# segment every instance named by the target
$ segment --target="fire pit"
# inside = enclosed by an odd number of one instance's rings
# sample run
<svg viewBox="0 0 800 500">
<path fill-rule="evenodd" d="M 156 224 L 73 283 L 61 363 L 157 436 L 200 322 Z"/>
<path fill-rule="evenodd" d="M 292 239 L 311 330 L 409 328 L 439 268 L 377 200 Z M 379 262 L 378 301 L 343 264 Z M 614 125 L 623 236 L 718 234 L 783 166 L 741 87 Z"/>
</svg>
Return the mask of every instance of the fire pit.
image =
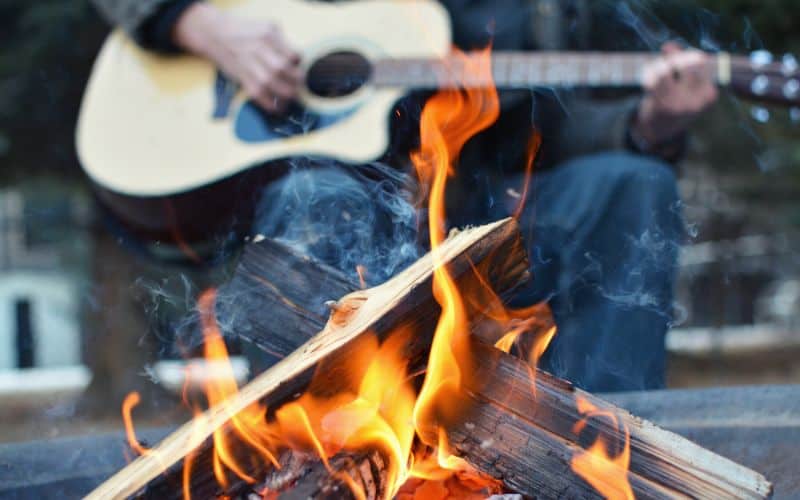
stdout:
<svg viewBox="0 0 800 500">
<path fill-rule="evenodd" d="M 796 472 L 796 455 L 800 442 L 800 386 L 765 386 L 757 387 L 674 390 L 605 395 L 605 399 L 672 431 L 680 434 L 711 450 L 762 473 L 775 485 L 774 499 L 797 498 L 800 494 L 800 484 Z M 123 433 L 52 440 L 0 446 L 0 499 L 41 498 L 77 498 L 86 495 L 126 464 L 126 453 L 129 449 Z M 139 430 L 138 436 L 152 444 L 167 436 L 173 429 Z"/>
<path fill-rule="evenodd" d="M 248 247 L 236 276 L 220 295 L 256 294 L 243 302 L 291 309 L 293 330 L 271 320 L 250 327 L 251 336 L 271 352 L 295 351 L 241 390 L 225 382 L 208 389 L 212 410 L 201 414 L 152 449 L 140 448 L 141 456 L 94 491 L 92 498 L 129 497 L 165 498 L 262 495 L 328 497 L 381 498 L 439 490 L 439 498 L 464 496 L 463 487 L 479 497 L 506 491 L 541 497 L 665 497 L 764 498 L 771 494 L 771 486 L 762 476 L 582 391 L 530 366 L 553 329 L 543 309 L 533 315 L 538 321 L 522 324 L 512 312 L 503 313 L 501 298 L 527 277 L 527 265 L 515 222 L 511 219 L 455 234 L 431 254 L 379 288 L 355 291 L 332 304 L 332 314 L 324 328 L 313 304 L 319 301 L 318 289 L 303 296 L 295 282 L 347 283 L 339 274 L 268 239 Z M 433 409 L 414 411 L 424 395 L 414 376 L 435 354 L 436 331 L 443 316 L 432 285 L 440 269 L 447 269 L 452 282 L 479 300 L 465 302 L 463 315 L 470 320 L 463 332 L 466 351 L 446 373 L 462 370 L 462 385 L 435 395 Z M 214 295 L 206 294 L 200 304 L 209 360 L 218 361 L 224 354 L 214 315 Z M 514 326 L 533 331 L 534 341 L 505 343 Z M 528 355 L 522 360 L 501 349 L 514 344 Z M 301 346 L 316 329 L 321 331 Z M 236 313 L 221 307 L 220 314 Z M 413 424 L 420 414 L 423 425 Z"/>
</svg>

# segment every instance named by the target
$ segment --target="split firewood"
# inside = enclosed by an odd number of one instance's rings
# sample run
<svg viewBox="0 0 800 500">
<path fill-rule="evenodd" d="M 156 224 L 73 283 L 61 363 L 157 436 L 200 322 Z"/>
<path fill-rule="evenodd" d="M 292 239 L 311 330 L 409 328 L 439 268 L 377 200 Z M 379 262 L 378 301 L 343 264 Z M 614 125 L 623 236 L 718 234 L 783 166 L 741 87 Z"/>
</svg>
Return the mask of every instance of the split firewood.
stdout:
<svg viewBox="0 0 800 500">
<path fill-rule="evenodd" d="M 551 498 L 597 498 L 596 488 L 582 480 L 576 480 L 575 462 L 583 457 L 590 466 L 595 456 L 587 455 L 584 449 L 601 441 L 618 460 L 626 459 L 629 472 L 625 475 L 636 498 L 769 498 L 773 487 L 762 475 L 712 452 L 676 434 L 662 429 L 545 372 L 533 370 L 521 360 L 482 343 L 476 343 L 473 350 L 476 375 L 470 379 L 480 381 L 480 386 L 463 391 L 470 402 L 464 420 L 447 429 L 450 442 L 472 465 L 485 474 L 501 479 L 508 490 L 532 497 Z"/>
<path fill-rule="evenodd" d="M 272 409 L 297 397 L 308 385 L 318 364 L 323 361 L 332 366 L 348 364 L 349 349 L 360 338 L 374 334 L 379 340 L 403 327 L 419 333 L 403 348 L 413 370 L 424 366 L 440 308 L 431 293 L 435 257 L 429 254 L 387 282 L 371 289 L 350 293 L 337 302 L 324 329 L 298 349 L 247 385 L 224 407 L 210 408 L 200 419 L 188 423 L 169 436 L 150 452 L 139 457 L 88 496 L 96 499 L 123 498 L 154 488 L 160 483 L 181 484 L 182 460 L 188 455 L 196 457 L 193 462 L 210 461 L 207 456 L 212 447 L 210 437 L 214 431 L 225 426 L 231 416 L 259 402 Z M 475 279 L 475 268 L 484 269 L 484 279 L 501 294 L 508 294 L 528 279 L 528 263 L 515 220 L 508 220 L 461 231 L 449 238 L 438 250 L 438 261 L 447 265 L 451 275 L 457 280 Z M 197 466 L 193 475 L 212 474 L 211 467 L 202 470 Z M 335 387 L 338 381 L 331 378 L 330 386 Z M 266 309 L 261 314 L 271 314 Z"/>
<path fill-rule="evenodd" d="M 599 498 L 598 487 L 575 474 L 581 463 L 593 466 L 596 455 L 587 453 L 586 448 L 599 442 L 613 459 L 628 462 L 630 471 L 620 476 L 638 498 L 712 497 L 717 498 L 766 498 L 772 489 L 762 476 L 708 451 L 687 440 L 638 419 L 543 372 L 530 369 L 524 362 L 491 346 L 494 340 L 481 333 L 473 348 L 473 365 L 478 371 L 454 404 L 464 408 L 462 421 L 450 424 L 446 431 L 454 451 L 481 472 L 503 483 L 506 491 L 539 498 Z M 377 288 L 350 294 L 340 301 L 325 329 L 299 349 L 244 388 L 233 403 L 233 409 L 244 408 L 258 400 L 277 406 L 305 388 L 313 366 L 321 361 L 346 362 L 347 344 L 370 330 L 380 335 L 410 321 L 419 335 L 404 347 L 413 367 L 424 364 L 438 310 L 431 293 L 431 261 L 423 259 L 398 277 Z M 165 499 L 170 486 L 179 498 L 183 456 L 197 456 L 191 473 L 192 492 L 197 484 L 213 485 L 209 432 L 195 433 L 189 423 L 148 454 L 139 458 L 93 493 L 93 498 L 115 498 L 144 493 Z M 487 282 L 502 293 L 515 289 L 526 276 L 527 265 L 514 222 L 508 221 L 459 233 L 442 248 L 453 277 L 470 280 L 471 272 L 480 267 Z M 273 286 L 257 289 L 259 294 L 275 294 L 272 303 L 292 307 L 298 331 L 305 334 L 318 327 L 318 315 L 300 311 L 313 311 L 325 291 L 312 287 L 307 300 L 297 294 L 287 304 L 280 280 L 273 276 L 268 280 Z M 293 487 L 320 491 L 320 478 L 332 476 L 326 471 L 295 478 Z M 260 278 L 252 274 L 254 249 L 246 253 L 234 284 Z M 272 351 L 277 351 L 270 338 L 281 325 L 269 323 L 263 330 L 247 332 Z M 211 410 L 205 414 L 212 428 L 223 427 L 228 418 L 226 412 Z M 358 453 L 343 456 L 335 467 L 344 468 L 360 460 Z M 231 495 L 251 487 L 240 482 L 224 493 Z M 284 334 L 278 349 L 289 349 L 293 340 Z M 314 273 L 325 272 L 323 265 L 308 266 Z M 324 283 L 325 276 L 316 275 L 309 283 Z M 275 471 L 256 471 L 268 480 Z M 613 482 L 615 478 L 601 474 L 600 480 Z M 311 465 L 310 470 L 321 471 L 320 465 Z"/>
<path fill-rule="evenodd" d="M 509 490 L 539 497 L 579 497 L 591 495 L 586 484 L 576 480 L 569 466 L 573 457 L 587 444 L 585 439 L 602 435 L 611 443 L 624 443 L 624 428 L 630 433 L 630 481 L 638 498 L 679 496 L 757 498 L 768 496 L 771 487 L 762 476 L 703 449 L 687 440 L 658 428 L 541 371 L 533 371 L 523 362 L 490 347 L 498 339 L 484 329 L 476 328 L 476 338 L 483 340 L 484 346 L 475 345 L 476 358 L 473 364 L 480 371 L 472 380 L 490 381 L 482 387 L 469 391 L 474 415 L 449 430 L 450 439 L 459 452 L 481 471 L 493 477 L 502 478 Z M 358 289 L 357 280 L 347 278 L 337 271 L 319 263 L 295 269 L 304 276 L 287 280 L 277 263 L 304 260 L 292 250 L 278 243 L 267 241 L 249 248 L 229 287 L 232 295 L 247 295 L 243 302 L 272 303 L 291 293 L 294 301 L 308 311 L 319 310 L 330 295 L 325 292 L 325 286 L 307 288 L 306 293 L 298 295 L 293 282 L 322 283 L 333 281 L 340 287 Z M 323 321 L 317 316 L 303 312 L 301 322 L 295 323 L 297 337 L 280 337 L 286 330 L 273 323 L 257 329 L 248 329 L 248 337 L 271 352 L 298 347 L 305 337 L 322 328 Z M 268 289 L 251 286 L 266 274 L 274 285 Z M 587 416 L 578 411 L 576 399 L 596 409 Z M 575 426 L 583 421 L 587 423 L 580 433 L 574 433 Z M 548 454 L 559 458 L 546 463 L 540 458 Z M 604 415 L 613 415 L 618 421 L 613 421 Z"/>
</svg>

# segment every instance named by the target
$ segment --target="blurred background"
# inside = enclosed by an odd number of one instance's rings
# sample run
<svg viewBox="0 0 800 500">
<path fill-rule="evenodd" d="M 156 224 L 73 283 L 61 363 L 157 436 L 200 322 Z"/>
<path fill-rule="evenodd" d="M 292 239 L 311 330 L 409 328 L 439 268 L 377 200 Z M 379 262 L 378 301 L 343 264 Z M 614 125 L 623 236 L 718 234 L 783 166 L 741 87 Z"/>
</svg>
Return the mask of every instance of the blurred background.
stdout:
<svg viewBox="0 0 800 500">
<path fill-rule="evenodd" d="M 90 187 L 79 166 L 73 144 L 75 123 L 82 93 L 95 55 L 109 30 L 86 0 L 0 0 L 0 259 L 0 423 L 0 441 L 17 441 L 118 426 L 120 399 L 109 398 L 107 417 L 84 419 L 76 400 L 89 383 L 91 358 L 100 351 L 87 345 L 93 298 L 103 284 L 92 279 L 94 263 L 103 256 L 91 251 L 91 233 L 96 225 Z M 800 111 L 756 106 L 725 96 L 713 111 L 696 124 L 689 159 L 683 164 L 681 186 L 692 239 L 683 251 L 675 327 L 668 338 L 670 387 L 681 387 L 800 382 L 800 140 Z M 759 49 L 800 55 L 800 11 L 795 0 L 709 0 L 697 1 L 625 1 L 634 16 L 656 32 L 680 38 L 697 47 L 743 53 Z M 161 418 L 183 419 L 172 413 Z"/>
</svg>

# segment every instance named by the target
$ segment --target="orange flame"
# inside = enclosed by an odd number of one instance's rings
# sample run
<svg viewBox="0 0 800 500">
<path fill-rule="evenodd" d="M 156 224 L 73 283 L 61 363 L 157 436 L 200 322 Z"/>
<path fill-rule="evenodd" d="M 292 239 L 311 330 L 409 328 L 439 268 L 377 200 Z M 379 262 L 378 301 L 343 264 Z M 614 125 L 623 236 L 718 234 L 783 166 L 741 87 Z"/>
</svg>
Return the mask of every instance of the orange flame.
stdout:
<svg viewBox="0 0 800 500">
<path fill-rule="evenodd" d="M 522 191 L 520 195 L 519 200 L 513 214 L 514 218 L 519 219 L 520 216 L 527 203 L 535 159 L 541 145 L 541 135 L 535 130 L 528 142 L 527 159 L 523 184 Z"/>
<path fill-rule="evenodd" d="M 408 465 L 414 438 L 414 429 L 410 422 L 416 394 L 408 379 L 407 360 L 403 359 L 403 346 L 409 341 L 410 331 L 400 330 L 391 335 L 379 346 L 376 336 L 370 335 L 354 345 L 347 354 L 347 364 L 353 369 L 348 373 L 341 374 L 341 357 L 321 364 L 308 390 L 298 399 L 279 408 L 275 413 L 275 422 L 279 432 L 293 449 L 303 449 L 315 451 L 324 461 L 343 450 L 380 449 L 387 460 L 386 498 L 392 498 L 409 475 Z M 332 373 L 350 380 L 333 381 Z M 367 367 L 362 373 L 355 373 L 360 367 Z"/>
<path fill-rule="evenodd" d="M 414 409 L 414 422 L 418 433 L 425 444 L 438 447 L 440 465 L 445 468 L 458 468 L 459 464 L 453 462 L 446 437 L 440 430 L 443 423 L 450 421 L 458 415 L 458 408 L 451 404 L 454 395 L 461 391 L 463 376 L 471 372 L 469 363 L 469 321 L 463 300 L 454 280 L 436 252 L 445 239 L 445 189 L 448 176 L 454 173 L 454 164 L 467 140 L 496 121 L 499 114 L 499 100 L 495 87 L 491 86 L 462 90 L 441 90 L 426 103 L 421 116 L 421 148 L 411 156 L 421 182 L 428 187 L 429 233 L 435 267 L 433 282 L 433 293 L 442 310 L 432 343 L 426 376 Z M 475 56 L 458 55 L 466 74 L 481 76 L 491 81 L 490 48 Z"/>
<path fill-rule="evenodd" d="M 631 500 L 635 499 L 628 477 L 628 473 L 630 462 L 630 438 L 628 429 L 623 424 L 624 438 L 622 449 L 616 456 L 610 451 L 613 443 L 600 434 L 593 444 L 583 452 L 575 455 L 571 461 L 571 466 L 574 472 L 584 479 L 602 495 L 610 500 Z M 589 418 L 605 418 L 610 420 L 615 428 L 620 428 L 618 417 L 611 411 L 601 411 L 585 398 L 578 396 L 576 402 L 579 411 L 585 418 L 575 424 L 573 431 L 577 436 L 585 429 Z"/>
<path fill-rule="evenodd" d="M 122 404 L 122 414 L 127 440 L 130 447 L 137 455 L 144 455 L 150 450 L 142 446 L 140 442 L 136 437 L 132 420 L 132 409 L 140 403 L 141 399 L 140 394 L 135 391 L 128 394 L 125 398 Z"/>
<path fill-rule="evenodd" d="M 266 420 L 266 407 L 252 404 L 237 414 L 224 404 L 227 400 L 238 393 L 235 376 L 232 367 L 228 361 L 228 353 L 222 336 L 217 325 L 215 315 L 213 311 L 216 294 L 214 290 L 208 290 L 199 297 L 198 306 L 204 334 L 204 356 L 219 373 L 206 385 L 206 394 L 209 406 L 222 408 L 229 413 L 229 422 L 236 436 L 256 451 L 265 462 L 278 466 L 278 462 L 270 448 L 274 445 L 274 438 L 264 424 Z M 227 428 L 218 428 L 212 435 L 214 446 L 213 462 L 215 475 L 220 485 L 224 487 L 228 486 L 227 469 L 243 480 L 251 484 L 257 480 L 250 476 L 239 463 L 232 450 Z"/>
<path fill-rule="evenodd" d="M 410 331 L 398 330 L 379 345 L 376 335 L 368 335 L 349 349 L 346 356 L 348 369 L 343 369 L 342 358 L 328 360 L 319 366 L 307 391 L 297 399 L 278 408 L 272 420 L 267 420 L 267 407 L 254 404 L 237 413 L 226 404 L 238 391 L 226 348 L 213 312 L 215 292 L 210 290 L 201 295 L 198 303 L 205 341 L 204 355 L 209 365 L 220 371 L 215 377 L 208 377 L 206 395 L 209 406 L 228 413 L 228 425 L 213 432 L 212 468 L 217 482 L 224 490 L 230 486 L 230 473 L 251 485 L 258 481 L 249 470 L 262 470 L 269 465 L 280 468 L 277 456 L 281 449 L 288 448 L 317 454 L 329 469 L 328 459 L 344 450 L 380 449 L 388 461 L 385 499 L 394 496 L 409 475 L 409 459 L 414 440 L 414 428 L 411 422 L 415 393 L 409 379 L 402 347 L 409 341 Z M 184 498 L 191 498 L 191 473 L 195 456 L 191 454 L 184 460 L 183 475 Z M 340 479 L 351 487 L 357 499 L 365 496 L 354 479 L 340 475 Z M 206 424 L 204 415 L 197 410 L 193 426 L 200 433 Z M 255 451 L 263 467 L 253 467 L 251 456 L 243 452 L 242 448 Z"/>
</svg>

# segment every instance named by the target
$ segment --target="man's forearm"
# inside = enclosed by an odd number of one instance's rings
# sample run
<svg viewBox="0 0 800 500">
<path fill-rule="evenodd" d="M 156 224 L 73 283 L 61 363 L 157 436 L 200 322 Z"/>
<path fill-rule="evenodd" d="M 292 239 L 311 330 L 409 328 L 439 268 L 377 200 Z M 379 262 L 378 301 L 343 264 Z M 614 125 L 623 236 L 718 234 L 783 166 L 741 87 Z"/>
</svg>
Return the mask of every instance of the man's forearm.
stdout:
<svg viewBox="0 0 800 500">
<path fill-rule="evenodd" d="M 126 31 L 141 46 L 150 50 L 165 52 L 174 52 L 179 50 L 173 39 L 173 30 L 178 20 L 186 10 L 200 0 L 92 0 L 93 3 L 109 23 Z"/>
</svg>

